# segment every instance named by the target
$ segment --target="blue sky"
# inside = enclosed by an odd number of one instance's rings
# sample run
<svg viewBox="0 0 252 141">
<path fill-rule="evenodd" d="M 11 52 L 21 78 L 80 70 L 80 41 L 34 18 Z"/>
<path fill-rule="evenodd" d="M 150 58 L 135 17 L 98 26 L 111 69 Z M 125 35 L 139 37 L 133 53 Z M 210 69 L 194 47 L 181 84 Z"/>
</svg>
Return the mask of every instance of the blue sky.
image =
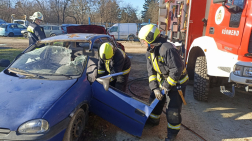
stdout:
<svg viewBox="0 0 252 141">
<path fill-rule="evenodd" d="M 143 5 L 145 1 L 146 0 L 121 0 L 120 5 L 121 6 L 126 5 L 124 4 L 129 4 L 134 7 L 138 9 L 138 15 L 142 13 L 141 12 L 143 9 Z"/>
</svg>

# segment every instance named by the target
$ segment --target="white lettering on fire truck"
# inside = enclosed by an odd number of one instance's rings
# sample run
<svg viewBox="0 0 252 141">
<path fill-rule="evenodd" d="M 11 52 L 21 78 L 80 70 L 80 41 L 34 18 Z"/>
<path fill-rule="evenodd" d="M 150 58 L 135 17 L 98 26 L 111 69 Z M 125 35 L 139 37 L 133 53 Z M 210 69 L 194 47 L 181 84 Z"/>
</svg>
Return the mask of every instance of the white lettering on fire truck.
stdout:
<svg viewBox="0 0 252 141">
<path fill-rule="evenodd" d="M 239 31 L 237 30 L 229 30 L 225 28 L 226 29 L 222 29 L 222 34 L 235 36 L 239 36 Z"/>
</svg>

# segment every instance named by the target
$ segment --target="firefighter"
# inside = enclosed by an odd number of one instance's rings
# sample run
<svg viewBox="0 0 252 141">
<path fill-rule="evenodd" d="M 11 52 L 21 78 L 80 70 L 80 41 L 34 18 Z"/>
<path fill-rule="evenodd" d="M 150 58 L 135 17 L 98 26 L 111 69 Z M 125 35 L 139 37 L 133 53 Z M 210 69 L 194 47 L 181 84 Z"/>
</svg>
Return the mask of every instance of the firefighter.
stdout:
<svg viewBox="0 0 252 141">
<path fill-rule="evenodd" d="M 43 27 L 40 26 L 40 25 L 43 20 L 43 16 L 41 12 L 35 12 L 31 17 L 30 15 L 30 19 L 34 21 L 30 23 L 27 29 L 28 33 L 29 41 L 29 46 L 37 42 L 38 41 L 43 39 L 46 38 L 45 33 Z"/>
<path fill-rule="evenodd" d="M 188 81 L 188 76 L 184 65 L 182 59 L 177 50 L 173 44 L 167 42 L 167 36 L 161 35 L 160 36 L 160 32 L 156 26 L 150 24 L 142 27 L 140 31 L 138 36 L 140 41 L 142 45 L 147 47 L 146 57 L 147 61 L 147 68 L 149 80 L 149 86 L 152 92 L 149 98 L 150 102 L 157 98 L 159 102 L 152 112 L 147 122 L 158 126 L 160 120 L 160 116 L 162 112 L 164 104 L 167 100 L 168 109 L 166 109 L 166 116 L 168 124 L 167 127 L 167 136 L 164 141 L 173 141 L 177 135 L 180 130 L 181 122 L 181 114 L 182 100 L 177 90 L 182 90 L 183 94 L 185 93 L 185 88 Z M 164 91 L 164 95 L 161 94 L 162 89 Z"/>
<path fill-rule="evenodd" d="M 98 77 L 111 74 L 120 72 L 124 72 L 123 75 L 116 76 L 111 78 L 110 81 L 110 85 L 124 92 L 126 91 L 126 87 L 128 79 L 131 66 L 131 62 L 129 58 L 124 51 L 119 48 L 113 47 L 115 46 L 108 42 L 106 42 L 101 45 L 99 49 L 99 53 L 98 70 Z"/>
</svg>

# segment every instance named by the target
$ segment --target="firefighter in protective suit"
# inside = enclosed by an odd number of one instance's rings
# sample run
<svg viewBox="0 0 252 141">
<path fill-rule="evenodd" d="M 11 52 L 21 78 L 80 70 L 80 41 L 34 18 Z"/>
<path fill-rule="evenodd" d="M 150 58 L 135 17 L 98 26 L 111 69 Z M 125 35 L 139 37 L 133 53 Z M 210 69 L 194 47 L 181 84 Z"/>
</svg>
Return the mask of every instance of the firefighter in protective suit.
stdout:
<svg viewBox="0 0 252 141">
<path fill-rule="evenodd" d="M 31 17 L 30 15 L 30 19 L 34 21 L 32 22 L 31 22 L 27 28 L 29 40 L 29 46 L 36 43 L 36 42 L 45 38 L 46 38 L 43 27 L 40 26 L 40 24 L 43 20 L 43 16 L 41 12 L 35 12 Z"/>
<path fill-rule="evenodd" d="M 149 86 L 152 91 L 149 100 L 150 102 L 157 98 L 159 102 L 152 112 L 147 122 L 157 125 L 159 124 L 160 118 L 165 102 L 167 101 L 168 107 L 166 110 L 166 116 L 168 124 L 167 127 L 168 132 L 165 141 L 173 141 L 177 135 L 180 130 L 181 122 L 181 116 L 182 100 L 177 90 L 182 90 L 183 94 L 185 93 L 185 88 L 188 81 L 188 76 L 184 65 L 182 59 L 177 50 L 173 44 L 167 42 L 167 36 L 160 35 L 160 32 L 156 26 L 152 25 L 143 26 L 139 32 L 139 38 L 142 45 L 148 47 L 146 55 L 147 63 L 147 68 L 149 80 Z M 165 93 L 163 96 L 161 93 L 162 89 Z"/>
<path fill-rule="evenodd" d="M 131 62 L 129 58 L 124 51 L 119 48 L 114 47 L 111 43 L 107 42 L 101 45 L 99 49 L 99 53 L 98 70 L 98 77 L 102 77 L 101 76 L 113 74 L 113 73 L 124 72 L 123 75 L 116 76 L 111 78 L 110 83 L 110 85 L 124 92 L 126 91 L 126 87 L 128 79 L 131 66 Z"/>
</svg>

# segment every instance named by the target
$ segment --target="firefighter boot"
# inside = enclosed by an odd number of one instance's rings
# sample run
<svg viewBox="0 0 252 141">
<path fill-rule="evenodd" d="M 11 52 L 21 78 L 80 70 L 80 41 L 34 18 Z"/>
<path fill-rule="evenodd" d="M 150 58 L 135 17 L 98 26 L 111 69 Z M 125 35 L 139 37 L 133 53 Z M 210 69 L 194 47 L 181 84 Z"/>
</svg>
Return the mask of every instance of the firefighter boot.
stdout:
<svg viewBox="0 0 252 141">
<path fill-rule="evenodd" d="M 175 141 L 175 139 L 177 135 L 176 133 L 172 133 L 172 131 L 169 131 L 169 129 L 167 129 L 168 131 L 167 138 L 166 136 L 165 141 Z"/>
<path fill-rule="evenodd" d="M 148 118 L 146 123 L 151 125 L 155 126 L 159 125 L 160 121 L 160 115 L 155 115 L 151 113 L 150 117 Z"/>
</svg>

